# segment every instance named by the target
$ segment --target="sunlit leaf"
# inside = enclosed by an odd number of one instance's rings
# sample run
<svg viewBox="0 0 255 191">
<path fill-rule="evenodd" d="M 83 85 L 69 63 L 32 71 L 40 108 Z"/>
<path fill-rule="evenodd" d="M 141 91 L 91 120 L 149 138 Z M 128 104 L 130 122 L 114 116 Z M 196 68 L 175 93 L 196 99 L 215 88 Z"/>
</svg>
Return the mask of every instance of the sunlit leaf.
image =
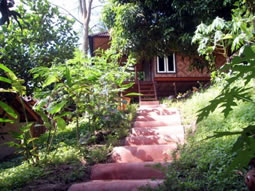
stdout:
<svg viewBox="0 0 255 191">
<path fill-rule="evenodd" d="M 0 76 L 0 81 L 11 84 L 12 81 L 10 79 L 3 77 Z"/>
<path fill-rule="evenodd" d="M 9 115 L 15 119 L 19 118 L 18 117 L 17 113 L 13 110 L 14 109 L 5 103 L 1 101 L 0 102 L 0 107 Z"/>
<path fill-rule="evenodd" d="M 53 104 L 49 107 L 47 109 L 49 113 L 54 114 L 60 112 L 61 109 L 66 105 L 67 101 L 63 101 L 57 104 Z"/>
<path fill-rule="evenodd" d="M 0 118 L 0 123 L 14 123 L 14 120 L 8 119 Z"/>
<path fill-rule="evenodd" d="M 134 93 L 129 93 L 124 96 L 137 96 L 144 95 L 140 93 L 136 93 L 132 92 Z"/>
<path fill-rule="evenodd" d="M 43 88 L 52 84 L 53 83 L 58 82 L 58 78 L 54 75 L 52 75 L 48 76 L 48 77 L 42 87 L 43 87 Z"/>
<path fill-rule="evenodd" d="M 62 118 L 58 118 L 57 120 L 57 124 L 58 128 L 63 129 L 65 129 L 66 125 L 66 123 L 64 119 Z"/>
</svg>

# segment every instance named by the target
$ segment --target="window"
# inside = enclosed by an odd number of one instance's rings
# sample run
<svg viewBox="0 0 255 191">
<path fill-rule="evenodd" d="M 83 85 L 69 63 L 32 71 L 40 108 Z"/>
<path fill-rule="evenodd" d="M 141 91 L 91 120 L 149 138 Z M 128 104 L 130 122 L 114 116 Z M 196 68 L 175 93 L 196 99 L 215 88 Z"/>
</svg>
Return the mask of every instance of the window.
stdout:
<svg viewBox="0 0 255 191">
<path fill-rule="evenodd" d="M 175 53 L 172 54 L 172 55 L 161 57 L 158 56 L 157 59 L 157 72 L 160 73 L 176 73 L 175 57 Z"/>
</svg>

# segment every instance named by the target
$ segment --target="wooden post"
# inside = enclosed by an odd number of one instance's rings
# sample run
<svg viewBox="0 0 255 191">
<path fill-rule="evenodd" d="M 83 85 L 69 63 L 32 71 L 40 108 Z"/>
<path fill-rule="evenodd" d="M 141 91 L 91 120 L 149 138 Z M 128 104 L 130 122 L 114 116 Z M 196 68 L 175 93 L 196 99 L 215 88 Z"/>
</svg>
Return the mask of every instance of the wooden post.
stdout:
<svg viewBox="0 0 255 191">
<path fill-rule="evenodd" d="M 177 92 L 176 83 L 174 81 L 173 83 L 175 96 L 177 96 Z"/>
<path fill-rule="evenodd" d="M 135 66 L 135 79 L 136 83 L 138 80 L 138 76 L 137 67 L 137 63 Z"/>
</svg>

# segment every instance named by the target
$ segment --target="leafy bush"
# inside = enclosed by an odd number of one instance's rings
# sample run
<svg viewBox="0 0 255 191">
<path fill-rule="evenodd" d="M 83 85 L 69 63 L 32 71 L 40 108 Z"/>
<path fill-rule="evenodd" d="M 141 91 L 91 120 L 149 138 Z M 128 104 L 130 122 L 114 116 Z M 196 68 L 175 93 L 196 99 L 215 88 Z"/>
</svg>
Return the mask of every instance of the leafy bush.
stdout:
<svg viewBox="0 0 255 191">
<path fill-rule="evenodd" d="M 60 63 L 64 63 L 67 59 L 71 59 L 73 57 L 73 53 L 78 44 L 78 34 L 73 29 L 73 25 L 74 21 L 69 19 L 65 16 L 62 16 L 57 8 L 52 6 L 47 0 L 34 1 L 26 0 L 20 0 L 24 6 L 19 6 L 16 11 L 21 14 L 22 18 L 21 22 L 22 30 L 15 22 L 11 22 L 9 26 L 3 25 L 0 31 L 0 49 L 1 55 L 0 62 L 11 69 L 18 77 L 23 79 L 30 95 L 38 82 L 33 81 L 33 77 L 29 71 L 29 70 L 35 67 L 42 66 L 49 67 L 54 64 Z"/>
<path fill-rule="evenodd" d="M 254 86 L 249 86 L 255 76 L 254 70 L 255 66 L 254 58 L 255 53 L 254 32 L 255 25 L 254 8 L 252 3 L 248 1 L 237 1 L 236 4 L 239 8 L 233 10 L 232 21 L 226 23 L 223 19 L 216 18 L 211 25 L 207 26 L 202 24 L 199 26 L 193 39 L 194 42 L 198 42 L 199 46 L 198 51 L 201 55 L 205 55 L 210 62 L 214 63 L 215 54 L 222 54 L 228 62 L 222 69 L 217 72 L 221 74 L 228 72 L 228 75 L 226 75 L 224 87 L 218 96 L 211 100 L 210 103 L 199 111 L 198 123 L 215 111 L 217 107 L 221 107 L 225 118 L 230 114 L 232 110 L 236 110 L 236 107 L 241 100 L 252 105 L 255 103 L 251 93 L 254 89 Z M 235 158 L 231 164 L 231 168 L 237 168 L 246 167 L 255 155 L 254 149 L 255 141 L 254 137 L 255 127 L 253 123 L 245 123 L 247 126 L 242 126 L 243 128 L 238 131 L 234 131 L 230 129 L 223 131 L 216 132 L 213 137 L 217 138 L 227 136 L 239 135 L 239 136 L 232 148 L 232 152 L 235 153 Z M 236 82 L 242 83 L 237 85 Z"/>
<path fill-rule="evenodd" d="M 69 116 L 76 121 L 76 134 L 78 146 L 80 143 L 80 129 L 79 118 L 84 115 L 88 120 L 88 124 L 87 129 L 88 133 L 94 133 L 95 130 L 108 129 L 120 126 L 124 118 L 123 112 L 117 110 L 121 92 L 133 85 L 134 84 L 122 84 L 131 74 L 127 71 L 132 65 L 132 60 L 129 59 L 124 65 L 120 65 L 119 61 L 121 56 L 110 51 L 100 53 L 102 55 L 91 58 L 84 57 L 84 55 L 80 52 L 76 52 L 75 58 L 70 60 L 65 64 L 61 64 L 55 65 L 50 68 L 44 67 L 39 67 L 32 70 L 36 78 L 45 80 L 42 84 L 42 89 L 38 89 L 36 95 L 41 101 L 37 104 L 36 108 L 44 118 L 45 125 L 48 127 L 49 131 L 53 131 L 51 139 L 53 139 L 54 135 L 58 128 L 65 127 L 63 119 L 64 116 Z"/>
</svg>

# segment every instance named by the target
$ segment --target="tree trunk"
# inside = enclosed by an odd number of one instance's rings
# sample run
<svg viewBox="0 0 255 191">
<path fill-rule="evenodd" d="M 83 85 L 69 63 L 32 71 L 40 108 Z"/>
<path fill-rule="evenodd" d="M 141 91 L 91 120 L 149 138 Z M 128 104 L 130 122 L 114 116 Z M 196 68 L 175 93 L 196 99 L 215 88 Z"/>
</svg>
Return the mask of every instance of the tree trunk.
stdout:
<svg viewBox="0 0 255 191">
<path fill-rule="evenodd" d="M 79 2 L 80 10 L 82 15 L 83 21 L 82 19 L 83 25 L 83 49 L 85 54 L 88 54 L 89 44 L 88 40 L 89 26 L 91 14 L 93 0 L 79 0 Z"/>
</svg>

